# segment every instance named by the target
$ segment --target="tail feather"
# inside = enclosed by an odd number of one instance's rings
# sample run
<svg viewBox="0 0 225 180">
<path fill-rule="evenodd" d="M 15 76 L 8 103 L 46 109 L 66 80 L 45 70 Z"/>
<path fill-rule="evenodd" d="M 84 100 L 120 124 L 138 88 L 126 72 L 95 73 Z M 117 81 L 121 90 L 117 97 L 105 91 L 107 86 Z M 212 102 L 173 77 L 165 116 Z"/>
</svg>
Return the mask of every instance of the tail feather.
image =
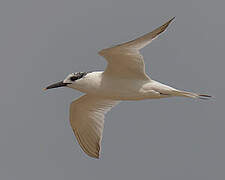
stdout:
<svg viewBox="0 0 225 180">
<path fill-rule="evenodd" d="M 182 91 L 175 91 L 174 94 L 176 96 L 180 96 L 192 98 L 197 99 L 201 99 L 206 100 L 210 98 L 211 96 L 212 98 L 212 96 L 204 94 L 197 94 L 192 92 Z"/>
</svg>

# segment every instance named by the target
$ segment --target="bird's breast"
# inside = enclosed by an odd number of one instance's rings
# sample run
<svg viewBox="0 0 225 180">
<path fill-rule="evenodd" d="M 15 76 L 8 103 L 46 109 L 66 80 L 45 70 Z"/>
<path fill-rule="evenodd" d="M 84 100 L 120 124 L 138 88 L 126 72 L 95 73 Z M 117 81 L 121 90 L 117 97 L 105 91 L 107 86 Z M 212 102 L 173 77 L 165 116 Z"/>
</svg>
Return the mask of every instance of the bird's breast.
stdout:
<svg viewBox="0 0 225 180">
<path fill-rule="evenodd" d="M 145 85 L 149 82 L 143 81 L 145 80 L 130 79 L 126 79 L 114 77 L 107 77 L 103 76 L 103 74 L 99 72 L 94 72 L 89 74 L 85 77 L 76 81 L 74 84 L 70 85 L 71 88 L 78 90 L 84 93 L 91 94 L 93 94 L 97 96 L 101 96 L 105 98 L 120 100 L 140 100 L 150 98 L 158 98 L 158 94 L 157 94 L 153 91 L 146 91 Z"/>
</svg>

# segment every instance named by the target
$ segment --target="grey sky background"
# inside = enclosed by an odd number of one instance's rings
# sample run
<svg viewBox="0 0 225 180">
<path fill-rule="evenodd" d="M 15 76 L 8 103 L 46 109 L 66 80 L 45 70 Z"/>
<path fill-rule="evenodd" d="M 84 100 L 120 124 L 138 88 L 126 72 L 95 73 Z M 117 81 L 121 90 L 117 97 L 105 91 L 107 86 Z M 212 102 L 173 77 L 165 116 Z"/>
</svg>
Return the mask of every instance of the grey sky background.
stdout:
<svg viewBox="0 0 225 180">
<path fill-rule="evenodd" d="M 51 180 L 73 179 L 80 180 L 150 179 L 159 180 L 225 180 L 225 125 L 224 121 L 225 107 L 225 57 L 225 14 L 224 10 L 225 4 L 224 0 L 76 0 L 0 0 L 0 81 L 1 85 L 0 102 L 0 179 L 9 180 L 38 180 L 42 179 Z M 152 78 L 177 88 L 202 93 L 209 93 L 217 98 L 209 101 L 199 101 L 183 98 L 175 98 L 134 102 L 123 102 L 114 108 L 106 117 L 102 146 L 102 151 L 100 161 L 88 157 L 84 154 L 76 141 L 69 123 L 69 106 L 72 101 L 80 96 L 80 92 L 64 88 L 43 92 L 42 88 L 51 83 L 63 79 L 71 72 L 95 70 L 103 70 L 106 65 L 105 60 L 97 55 L 98 50 L 115 44 L 130 40 L 152 30 L 161 25 L 173 16 L 177 17 L 165 33 L 142 51 L 146 62 L 146 71 Z"/>
</svg>

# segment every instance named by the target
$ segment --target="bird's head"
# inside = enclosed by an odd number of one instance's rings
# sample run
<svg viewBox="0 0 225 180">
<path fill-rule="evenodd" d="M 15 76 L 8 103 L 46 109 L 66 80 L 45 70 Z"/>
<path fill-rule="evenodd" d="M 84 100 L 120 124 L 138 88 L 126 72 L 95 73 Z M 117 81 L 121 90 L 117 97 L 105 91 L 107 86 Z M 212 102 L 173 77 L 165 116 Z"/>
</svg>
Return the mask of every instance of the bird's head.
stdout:
<svg viewBox="0 0 225 180">
<path fill-rule="evenodd" d="M 64 87 L 74 83 L 78 80 L 85 76 L 87 73 L 88 72 L 75 72 L 77 73 L 72 73 L 67 76 L 64 80 L 53 84 L 48 86 L 42 90 L 52 89 L 53 88 Z"/>
</svg>

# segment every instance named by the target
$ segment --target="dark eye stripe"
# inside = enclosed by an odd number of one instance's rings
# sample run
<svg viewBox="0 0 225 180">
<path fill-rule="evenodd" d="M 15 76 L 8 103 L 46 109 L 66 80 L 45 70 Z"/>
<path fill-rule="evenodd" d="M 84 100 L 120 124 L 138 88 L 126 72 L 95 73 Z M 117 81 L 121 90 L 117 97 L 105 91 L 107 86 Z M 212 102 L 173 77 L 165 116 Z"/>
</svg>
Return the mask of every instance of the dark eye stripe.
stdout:
<svg viewBox="0 0 225 180">
<path fill-rule="evenodd" d="M 74 76 L 70 77 L 70 80 L 73 81 L 74 81 L 81 78 L 87 74 L 86 72 L 77 72 L 79 73 L 74 73 Z"/>
<path fill-rule="evenodd" d="M 78 77 L 74 76 L 73 76 L 69 78 L 71 79 L 69 80 L 74 81 L 78 79 Z"/>
</svg>

